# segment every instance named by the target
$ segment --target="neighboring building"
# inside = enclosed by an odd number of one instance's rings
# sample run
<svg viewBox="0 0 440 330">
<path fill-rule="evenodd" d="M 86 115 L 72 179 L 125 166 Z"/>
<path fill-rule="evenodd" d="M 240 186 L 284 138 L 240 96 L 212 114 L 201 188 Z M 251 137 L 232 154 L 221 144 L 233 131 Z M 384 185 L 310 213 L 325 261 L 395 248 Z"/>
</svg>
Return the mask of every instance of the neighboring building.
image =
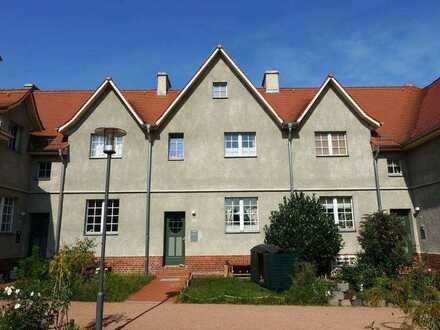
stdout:
<svg viewBox="0 0 440 330">
<path fill-rule="evenodd" d="M 0 243 L 3 258 L 26 256 L 29 241 L 38 243 L 48 255 L 55 253 L 59 228 L 61 243 L 71 243 L 86 236 L 99 241 L 105 173 L 105 164 L 101 139 L 92 134 L 97 127 L 118 127 L 128 132 L 118 143 L 111 172 L 107 252 L 109 265 L 120 271 L 143 271 L 148 261 L 150 271 L 157 271 L 164 265 L 184 264 L 194 272 L 221 271 L 225 262 L 249 263 L 249 249 L 264 240 L 264 228 L 271 212 L 290 190 L 319 195 L 325 208 L 339 224 L 345 244 L 338 262 L 351 262 L 359 249 L 357 234 L 363 215 L 382 209 L 398 214 L 407 222 L 415 252 L 428 255 L 433 265 L 440 259 L 440 99 L 440 80 L 424 88 L 412 86 L 376 87 L 344 87 L 330 74 L 319 88 L 280 88 L 277 71 L 265 71 L 262 88 L 256 88 L 220 45 L 210 55 L 182 90 L 173 90 L 166 73 L 158 73 L 157 89 L 120 90 L 109 77 L 95 90 L 29 91 L 29 100 L 35 100 L 27 111 L 38 114 L 44 127 L 21 123 L 32 136 L 28 152 L 17 155 L 6 148 L 0 150 L 0 185 L 3 209 Z M 0 90 L 0 105 L 12 90 Z M 24 107 L 1 115 L 25 114 Z M 14 200 L 12 222 L 8 205 Z"/>
</svg>

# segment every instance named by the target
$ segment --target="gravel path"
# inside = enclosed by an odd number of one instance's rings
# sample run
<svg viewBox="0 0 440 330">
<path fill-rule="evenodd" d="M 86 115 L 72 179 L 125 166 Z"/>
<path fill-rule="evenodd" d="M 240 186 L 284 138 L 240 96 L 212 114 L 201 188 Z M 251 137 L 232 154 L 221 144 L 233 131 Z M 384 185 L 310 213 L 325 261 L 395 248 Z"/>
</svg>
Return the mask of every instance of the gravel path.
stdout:
<svg viewBox="0 0 440 330">
<path fill-rule="evenodd" d="M 207 329 L 226 329 L 230 330 L 261 329 L 282 329 L 315 330 L 319 329 L 332 330 L 339 330 L 362 329 L 373 321 L 382 329 L 398 329 L 403 316 L 398 310 L 390 308 L 342 307 L 300 306 L 273 306 L 235 305 L 217 305 L 177 304 L 171 301 L 158 305 L 153 303 L 134 302 L 110 303 L 105 304 L 105 315 L 109 317 L 106 329 L 153 329 L 157 330 L 166 329 L 186 329 L 190 330 Z M 95 310 L 95 304 L 74 302 L 69 316 L 74 319 L 83 327 L 94 322 Z"/>
</svg>

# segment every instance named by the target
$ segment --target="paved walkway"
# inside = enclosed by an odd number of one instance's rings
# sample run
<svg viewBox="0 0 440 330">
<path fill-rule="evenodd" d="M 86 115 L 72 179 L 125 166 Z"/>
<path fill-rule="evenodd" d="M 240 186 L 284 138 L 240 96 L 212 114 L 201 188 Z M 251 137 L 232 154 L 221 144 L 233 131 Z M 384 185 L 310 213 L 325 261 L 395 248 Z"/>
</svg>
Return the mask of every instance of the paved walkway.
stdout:
<svg viewBox="0 0 440 330">
<path fill-rule="evenodd" d="M 157 273 L 154 279 L 140 290 L 133 294 L 127 299 L 130 301 L 158 302 L 162 302 L 178 294 L 185 286 L 191 274 L 184 269 L 177 267 L 174 268 L 166 268 L 163 272 Z"/>
<path fill-rule="evenodd" d="M 182 329 L 195 330 L 226 329 L 230 330 L 263 329 L 275 329 L 314 330 L 322 329 L 329 330 L 360 330 L 373 321 L 381 329 L 398 329 L 403 317 L 399 310 L 388 308 L 344 307 L 294 306 L 217 305 L 180 304 L 169 301 L 162 303 L 129 302 L 119 303 L 105 303 L 105 329 L 134 329 L 177 330 Z M 95 310 L 95 304 L 74 302 L 70 311 L 70 317 L 75 319 L 82 327 L 94 324 Z"/>
</svg>

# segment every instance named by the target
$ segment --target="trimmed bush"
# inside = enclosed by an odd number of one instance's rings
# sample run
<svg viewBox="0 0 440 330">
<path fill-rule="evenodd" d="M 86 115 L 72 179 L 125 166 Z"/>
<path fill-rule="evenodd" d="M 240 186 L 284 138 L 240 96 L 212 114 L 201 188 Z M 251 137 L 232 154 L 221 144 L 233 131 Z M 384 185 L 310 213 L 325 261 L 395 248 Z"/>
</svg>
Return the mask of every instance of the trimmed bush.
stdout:
<svg viewBox="0 0 440 330">
<path fill-rule="evenodd" d="M 408 234 L 406 226 L 400 217 L 382 212 L 378 212 L 373 214 L 366 216 L 360 227 L 360 233 L 358 239 L 363 251 L 359 256 L 360 263 L 364 263 L 382 271 L 389 276 L 395 277 L 403 267 L 411 264 L 412 259 L 412 255 L 407 252 L 407 245 L 406 238 Z"/>
<path fill-rule="evenodd" d="M 304 193 L 293 193 L 287 198 L 285 196 L 277 211 L 272 211 L 270 218 L 270 224 L 264 227 L 265 235 L 265 243 L 275 245 L 293 252 L 301 262 L 308 262 L 314 264 L 319 275 L 330 273 L 332 265 L 343 244 L 341 235 L 338 227 L 330 216 L 325 211 L 318 199 L 314 196 L 305 195 Z"/>
</svg>

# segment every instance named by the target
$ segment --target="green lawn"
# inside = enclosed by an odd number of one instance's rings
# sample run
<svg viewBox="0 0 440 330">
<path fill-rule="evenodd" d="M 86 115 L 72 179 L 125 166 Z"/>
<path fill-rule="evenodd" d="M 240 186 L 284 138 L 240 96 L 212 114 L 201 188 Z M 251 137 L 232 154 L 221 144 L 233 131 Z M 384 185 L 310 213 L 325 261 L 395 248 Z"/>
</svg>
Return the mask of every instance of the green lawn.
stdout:
<svg viewBox="0 0 440 330">
<path fill-rule="evenodd" d="M 189 287 L 179 294 L 178 301 L 188 303 L 225 303 L 248 304 L 285 304 L 285 295 L 277 292 L 266 289 L 253 282 L 248 279 L 229 278 L 217 277 L 207 277 L 205 278 L 196 278 L 192 280 Z"/>
<path fill-rule="evenodd" d="M 105 301 L 110 302 L 117 302 L 126 300 L 129 295 L 137 291 L 152 280 L 153 276 L 142 274 L 129 274 L 109 273 L 106 275 L 105 288 Z M 98 276 L 96 275 L 89 278 L 80 278 L 73 283 L 73 296 L 72 301 L 96 301 L 98 282 Z"/>
</svg>

